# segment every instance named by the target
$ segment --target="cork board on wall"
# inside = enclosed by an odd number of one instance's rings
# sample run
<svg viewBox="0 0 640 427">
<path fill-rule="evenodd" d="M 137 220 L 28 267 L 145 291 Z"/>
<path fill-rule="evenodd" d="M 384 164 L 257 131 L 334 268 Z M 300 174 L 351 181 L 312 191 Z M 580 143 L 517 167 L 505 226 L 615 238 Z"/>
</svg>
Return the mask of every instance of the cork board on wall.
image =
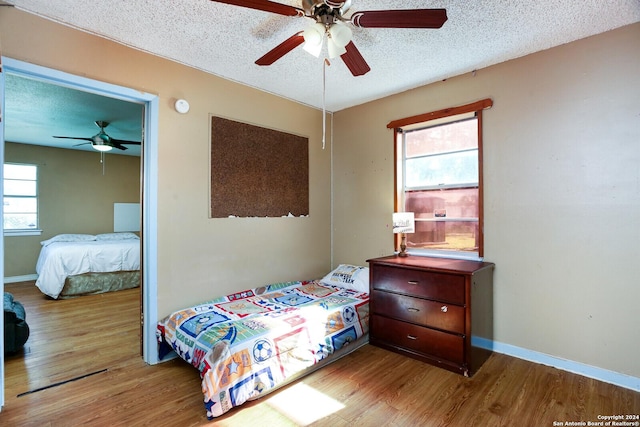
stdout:
<svg viewBox="0 0 640 427">
<path fill-rule="evenodd" d="M 241 217 L 262 217 L 309 216 L 308 138 L 218 117 L 211 116 L 211 196 L 210 205 L 212 218 Z"/>
</svg>

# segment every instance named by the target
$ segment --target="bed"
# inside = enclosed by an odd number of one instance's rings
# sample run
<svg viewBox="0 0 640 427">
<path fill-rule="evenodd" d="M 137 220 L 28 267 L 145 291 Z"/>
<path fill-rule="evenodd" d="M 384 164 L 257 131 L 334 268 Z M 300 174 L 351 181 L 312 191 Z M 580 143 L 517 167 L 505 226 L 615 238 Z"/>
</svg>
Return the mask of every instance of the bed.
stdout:
<svg viewBox="0 0 640 427">
<path fill-rule="evenodd" d="M 137 234 L 126 232 L 93 235 L 85 234 L 61 234 L 42 242 L 42 246 L 36 265 L 37 280 L 36 285 L 44 294 L 56 299 L 128 289 L 140 286 L 140 240 Z"/>
<path fill-rule="evenodd" d="M 175 312 L 158 322 L 157 329 L 160 361 L 171 351 L 200 371 L 206 416 L 211 420 L 248 401 L 254 400 L 319 368 L 353 351 L 368 341 L 369 301 L 369 273 L 367 267 L 341 265 L 320 280 L 300 281 L 272 284 L 221 297 Z"/>
</svg>

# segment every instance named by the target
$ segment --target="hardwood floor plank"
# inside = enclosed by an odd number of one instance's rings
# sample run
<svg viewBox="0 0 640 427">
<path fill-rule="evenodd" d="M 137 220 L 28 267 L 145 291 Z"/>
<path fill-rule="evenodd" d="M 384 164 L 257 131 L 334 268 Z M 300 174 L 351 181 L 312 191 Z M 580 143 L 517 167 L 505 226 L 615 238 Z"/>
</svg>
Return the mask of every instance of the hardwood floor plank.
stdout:
<svg viewBox="0 0 640 427">
<path fill-rule="evenodd" d="M 597 415 L 640 414 L 640 393 L 541 365 L 494 353 L 473 378 L 467 378 L 379 348 L 367 345 L 310 375 L 259 400 L 251 402 L 212 421 L 206 420 L 199 375 L 193 367 L 177 359 L 154 366 L 146 365 L 139 355 L 139 290 L 135 289 L 58 301 L 43 296 L 31 282 L 4 286 L 25 306 L 31 334 L 23 352 L 5 359 L 5 406 L 0 414 L 0 426 L 203 426 L 292 426 L 309 425 L 319 427 L 396 426 L 552 426 L 554 421 L 598 421 Z M 107 371 L 19 397 L 21 393 L 102 370 Z"/>
</svg>

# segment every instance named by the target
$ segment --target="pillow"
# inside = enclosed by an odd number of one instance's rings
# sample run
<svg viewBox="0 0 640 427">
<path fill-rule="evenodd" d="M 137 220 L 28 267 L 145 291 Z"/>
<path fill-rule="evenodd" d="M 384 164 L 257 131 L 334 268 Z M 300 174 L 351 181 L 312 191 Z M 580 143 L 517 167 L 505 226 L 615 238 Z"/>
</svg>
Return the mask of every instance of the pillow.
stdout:
<svg viewBox="0 0 640 427">
<path fill-rule="evenodd" d="M 140 239 L 136 234 L 129 232 L 117 232 L 115 233 L 109 233 L 99 234 L 96 236 L 96 240 L 103 241 L 127 240 L 136 239 Z"/>
<path fill-rule="evenodd" d="M 41 246 L 47 246 L 52 243 L 59 242 L 75 242 L 88 241 L 92 241 L 96 240 L 96 236 L 87 234 L 61 234 L 53 237 L 47 240 L 41 242 Z"/>
<path fill-rule="evenodd" d="M 330 285 L 335 285 L 354 290 L 360 292 L 369 293 L 369 269 L 370 268 L 345 264 L 340 264 L 338 267 L 321 279 L 321 282 Z"/>
</svg>

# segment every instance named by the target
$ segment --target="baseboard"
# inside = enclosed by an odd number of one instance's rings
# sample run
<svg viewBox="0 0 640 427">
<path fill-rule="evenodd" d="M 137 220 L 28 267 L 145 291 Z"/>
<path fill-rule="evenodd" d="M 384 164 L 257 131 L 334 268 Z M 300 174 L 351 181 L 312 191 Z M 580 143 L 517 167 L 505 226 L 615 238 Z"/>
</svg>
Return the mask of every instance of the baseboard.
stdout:
<svg viewBox="0 0 640 427">
<path fill-rule="evenodd" d="M 6 277 L 4 278 L 4 282 L 5 284 L 10 283 L 14 283 L 26 281 L 30 281 L 37 280 L 38 276 L 37 274 L 32 274 L 30 275 L 18 276 Z"/>
<path fill-rule="evenodd" d="M 635 391 L 640 391 L 640 378 L 577 362 L 557 357 L 512 345 L 473 336 L 472 341 L 473 345 L 507 355 L 574 373 Z"/>
</svg>

